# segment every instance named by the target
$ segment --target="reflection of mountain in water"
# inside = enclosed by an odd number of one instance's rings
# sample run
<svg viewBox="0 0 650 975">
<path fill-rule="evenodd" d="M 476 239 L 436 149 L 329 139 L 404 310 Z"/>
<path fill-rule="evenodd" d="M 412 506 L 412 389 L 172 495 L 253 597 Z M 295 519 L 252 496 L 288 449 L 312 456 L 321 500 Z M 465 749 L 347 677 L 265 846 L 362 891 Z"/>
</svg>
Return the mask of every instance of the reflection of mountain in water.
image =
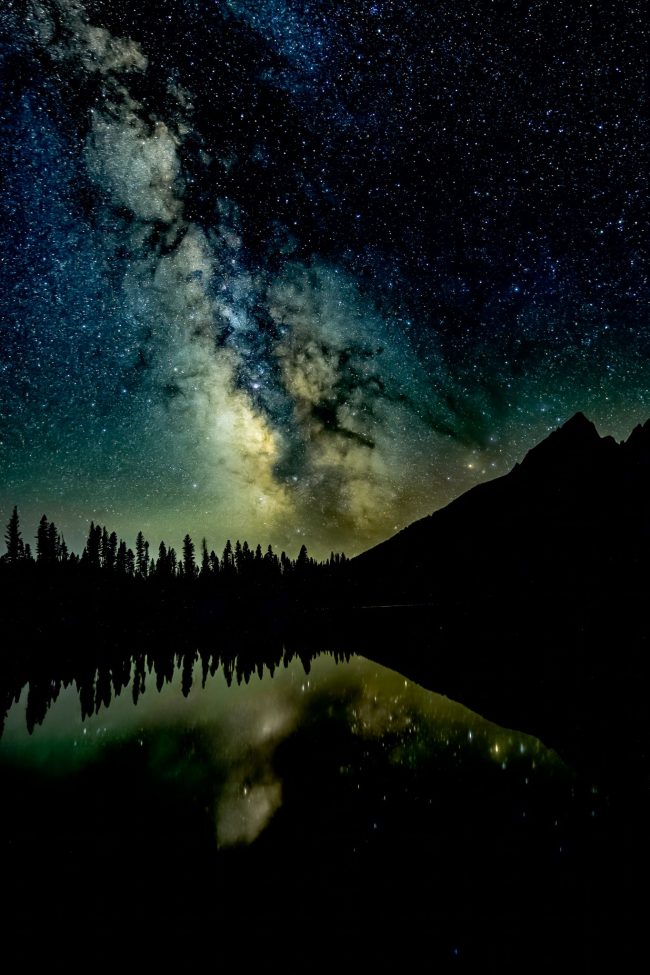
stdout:
<svg viewBox="0 0 650 975">
<path fill-rule="evenodd" d="M 299 659 L 282 658 L 272 680 L 266 667 L 262 679 L 235 663 L 229 687 L 219 671 L 201 688 L 204 664 L 197 659 L 194 686 L 187 696 L 190 663 L 172 658 L 172 673 L 152 659 L 151 675 L 145 662 L 146 690 L 136 704 L 110 680 L 112 703 L 80 723 L 75 688 L 63 689 L 43 724 L 30 738 L 11 714 L 0 752 L 5 797 L 0 812 L 4 878 L 13 893 L 10 911 L 16 946 L 34 951 L 24 934 L 37 924 L 43 936 L 63 929 L 69 918 L 105 952 L 129 923 L 153 934 L 145 949 L 148 961 L 166 961 L 175 950 L 188 961 L 218 950 L 219 966 L 235 966 L 244 951 L 247 965 L 281 965 L 293 971 L 316 951 L 321 964 L 414 966 L 423 953 L 438 970 L 458 961 L 501 970 L 513 960 L 527 969 L 533 958 L 550 959 L 560 952 L 578 966 L 596 946 L 597 921 L 587 901 L 608 861 L 598 833 L 608 814 L 600 797 L 585 788 L 538 742 L 502 729 L 360 657 L 340 664 L 323 654 L 311 660 L 308 675 Z M 65 720 L 61 710 L 70 705 L 74 713 Z"/>
</svg>

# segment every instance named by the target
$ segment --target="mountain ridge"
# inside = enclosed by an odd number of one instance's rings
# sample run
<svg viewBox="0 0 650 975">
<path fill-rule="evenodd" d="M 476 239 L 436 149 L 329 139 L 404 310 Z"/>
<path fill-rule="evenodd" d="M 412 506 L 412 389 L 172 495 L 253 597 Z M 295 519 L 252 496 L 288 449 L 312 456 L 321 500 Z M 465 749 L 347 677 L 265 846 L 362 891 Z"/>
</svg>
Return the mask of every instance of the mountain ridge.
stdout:
<svg viewBox="0 0 650 975">
<path fill-rule="evenodd" d="M 631 531 L 636 518 L 641 537 L 650 539 L 650 420 L 636 426 L 626 440 L 618 442 L 611 436 L 601 437 L 592 421 L 579 411 L 527 452 L 522 461 L 505 474 L 471 488 L 441 508 L 407 526 L 399 532 L 351 560 L 352 577 L 368 576 L 368 582 L 377 583 L 383 559 L 391 559 L 393 574 L 402 575 L 397 589 L 406 590 L 410 583 L 422 596 L 422 578 L 415 580 L 411 576 L 427 574 L 440 586 L 440 572 L 415 549 L 436 549 L 449 568 L 458 570 L 462 558 L 457 550 L 462 543 L 475 559 L 482 543 L 496 547 L 501 535 L 501 548 L 521 548 L 528 544 L 528 562 L 533 563 L 538 555 L 544 563 L 549 554 L 543 540 L 555 540 L 566 556 L 583 563 L 585 552 L 574 552 L 576 539 L 582 539 L 587 548 L 594 549 L 593 541 L 605 528 L 611 557 L 615 556 L 622 540 L 610 538 L 618 521 L 620 530 Z M 636 558 L 639 554 L 631 538 L 629 557 Z M 505 557 L 503 551 L 495 560 L 502 565 Z M 477 556 L 487 566 L 489 559 Z"/>
</svg>

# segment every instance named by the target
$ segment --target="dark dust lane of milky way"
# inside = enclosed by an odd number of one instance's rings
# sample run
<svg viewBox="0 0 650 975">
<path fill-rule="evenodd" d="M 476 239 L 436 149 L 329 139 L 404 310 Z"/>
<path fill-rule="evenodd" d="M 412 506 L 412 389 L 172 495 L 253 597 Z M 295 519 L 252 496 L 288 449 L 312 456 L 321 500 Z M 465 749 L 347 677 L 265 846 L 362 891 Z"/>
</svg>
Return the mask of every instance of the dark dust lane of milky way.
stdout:
<svg viewBox="0 0 650 975">
<path fill-rule="evenodd" d="M 177 545 L 186 531 L 218 547 L 230 536 L 270 542 L 294 555 L 304 541 L 318 557 L 337 547 L 352 555 L 488 477 L 505 473 L 533 444 L 579 409 L 619 439 L 649 414 L 647 22 L 640 3 L 511 2 L 347 3 L 319 0 L 163 0 L 154 4 L 121 0 L 3 0 L 0 16 L 0 505 L 6 519 L 16 503 L 26 526 L 48 512 L 78 549 L 93 518 L 132 540 L 139 529 Z"/>
</svg>

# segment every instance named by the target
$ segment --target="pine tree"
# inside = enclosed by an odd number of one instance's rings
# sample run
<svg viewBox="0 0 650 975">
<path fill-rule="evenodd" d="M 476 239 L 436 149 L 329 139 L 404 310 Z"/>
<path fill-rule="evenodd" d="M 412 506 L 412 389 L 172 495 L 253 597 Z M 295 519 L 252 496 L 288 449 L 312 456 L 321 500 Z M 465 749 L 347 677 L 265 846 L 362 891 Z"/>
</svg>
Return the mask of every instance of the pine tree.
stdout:
<svg viewBox="0 0 650 975">
<path fill-rule="evenodd" d="M 7 548 L 7 561 L 14 563 L 25 558 L 25 550 L 20 531 L 17 506 L 14 506 L 13 512 L 6 528 L 5 535 L 5 540 Z"/>
<path fill-rule="evenodd" d="M 127 552 L 126 543 L 122 540 L 120 540 L 115 559 L 115 570 L 117 574 L 122 575 L 127 574 Z"/>
<path fill-rule="evenodd" d="M 186 578 L 194 578 L 196 573 L 195 556 L 195 546 L 189 534 L 186 534 L 183 540 L 183 564 L 184 574 Z"/>
<path fill-rule="evenodd" d="M 271 579 L 279 574 L 279 563 L 277 555 L 273 551 L 272 545 L 269 543 L 264 558 L 265 571 L 268 578 Z"/>
<path fill-rule="evenodd" d="M 69 559 L 69 551 L 63 535 L 59 534 L 57 538 L 57 551 L 56 556 L 58 561 L 63 562 L 67 562 Z"/>
<path fill-rule="evenodd" d="M 91 568 L 99 568 L 100 564 L 100 552 L 102 536 L 102 531 L 99 525 L 95 526 L 94 522 L 91 521 L 88 537 L 85 549 L 87 561 Z"/>
<path fill-rule="evenodd" d="M 247 540 L 244 540 L 242 547 L 242 564 L 244 571 L 248 573 L 253 560 L 253 554 L 251 551 Z"/>
<path fill-rule="evenodd" d="M 170 547 L 168 551 L 168 557 L 169 571 L 172 576 L 175 576 L 177 572 L 177 556 L 174 548 Z"/>
<path fill-rule="evenodd" d="M 49 540 L 49 521 L 44 513 L 39 522 L 36 538 L 37 561 L 42 564 L 48 562 Z"/>
<path fill-rule="evenodd" d="M 242 546 L 238 538 L 235 545 L 234 556 L 234 561 L 236 569 L 239 575 L 243 574 L 244 567 Z"/>
<path fill-rule="evenodd" d="M 111 570 L 114 568 L 117 554 L 118 544 L 118 539 L 117 534 L 113 531 L 109 536 L 106 555 L 106 567 Z"/>
<path fill-rule="evenodd" d="M 229 577 L 234 567 L 232 547 L 230 539 L 228 539 L 223 551 L 222 566 L 223 571 L 226 577 Z"/>
<path fill-rule="evenodd" d="M 51 522 L 48 526 L 47 537 L 47 555 L 46 560 L 50 563 L 55 563 L 58 559 L 58 534 L 55 523 Z"/>
<path fill-rule="evenodd" d="M 303 575 L 307 572 L 309 565 L 309 560 L 306 546 L 304 543 L 300 549 L 298 557 L 295 566 L 297 574 Z"/>
<path fill-rule="evenodd" d="M 147 575 L 148 559 L 148 544 L 145 540 L 142 531 L 139 531 L 136 539 L 135 560 L 137 576 L 146 577 Z"/>
<path fill-rule="evenodd" d="M 210 558 L 208 554 L 206 538 L 204 537 L 201 544 L 201 568 L 200 575 L 202 579 L 207 579 L 210 574 Z"/>
<path fill-rule="evenodd" d="M 214 550 L 211 550 L 209 558 L 212 575 L 216 578 L 219 574 L 220 568 L 219 559 Z"/>
<path fill-rule="evenodd" d="M 106 526 L 104 526 L 101 535 L 101 547 L 100 551 L 101 559 L 101 565 L 105 568 L 109 566 L 109 535 Z"/>
<path fill-rule="evenodd" d="M 168 575 L 169 569 L 168 555 L 164 541 L 161 541 L 159 547 L 158 559 L 156 565 L 156 576 L 161 577 Z"/>
</svg>

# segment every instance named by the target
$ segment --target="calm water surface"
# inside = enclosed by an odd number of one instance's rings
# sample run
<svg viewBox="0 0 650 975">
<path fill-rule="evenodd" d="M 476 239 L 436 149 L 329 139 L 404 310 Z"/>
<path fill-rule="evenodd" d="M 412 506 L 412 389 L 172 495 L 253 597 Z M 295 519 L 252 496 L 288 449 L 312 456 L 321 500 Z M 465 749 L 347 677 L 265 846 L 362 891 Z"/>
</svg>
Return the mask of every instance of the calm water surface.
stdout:
<svg viewBox="0 0 650 975">
<path fill-rule="evenodd" d="M 9 713 L 0 746 L 4 793 L 2 829 L 6 887 L 14 893 L 7 921 L 16 934 L 16 956 L 28 958 L 35 925 L 69 952 L 71 931 L 82 931 L 107 951 L 119 947 L 124 930 L 135 927 L 145 939 L 148 957 L 204 957 L 205 937 L 215 937 L 220 959 L 236 959 L 241 949 L 250 962 L 281 962 L 292 971 L 309 958 L 345 955 L 358 964 L 406 963 L 424 949 L 432 964 L 480 963 L 483 968 L 559 953 L 580 960 L 591 952 L 594 824 L 602 814 L 596 791 L 578 787 L 570 770 L 536 739 L 497 727 L 461 706 L 361 657 L 340 664 L 322 654 L 305 667 L 297 658 L 274 672 L 228 684 L 221 670 L 202 683 L 198 667 L 188 693 L 188 673 L 183 694 L 180 669 L 158 691 L 151 673 L 136 705 L 130 685 L 83 721 L 76 687 L 63 688 L 42 722 L 29 735 L 25 719 L 26 691 Z"/>
</svg>

